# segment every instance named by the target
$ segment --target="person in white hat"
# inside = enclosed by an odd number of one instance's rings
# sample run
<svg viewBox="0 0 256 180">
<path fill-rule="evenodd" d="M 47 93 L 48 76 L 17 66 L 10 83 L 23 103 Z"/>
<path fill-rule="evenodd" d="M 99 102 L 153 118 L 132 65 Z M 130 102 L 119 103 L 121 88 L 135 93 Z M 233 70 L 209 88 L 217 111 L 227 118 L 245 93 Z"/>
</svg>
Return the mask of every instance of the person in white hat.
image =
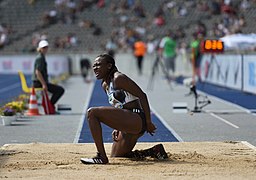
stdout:
<svg viewBox="0 0 256 180">
<path fill-rule="evenodd" d="M 61 97 L 64 93 L 64 88 L 58 85 L 50 83 L 48 79 L 48 77 L 47 64 L 45 56 L 48 50 L 49 45 L 48 41 L 45 40 L 41 40 L 38 45 L 37 51 L 39 52 L 38 56 L 36 58 L 34 65 L 34 71 L 32 77 L 33 82 L 33 86 L 36 88 L 43 88 L 46 92 L 49 91 L 52 95 L 50 99 L 51 102 L 54 106 L 56 103 Z"/>
<path fill-rule="evenodd" d="M 45 40 L 41 40 L 38 45 L 38 51 L 40 51 L 40 49 L 44 48 L 49 46 L 49 43 Z"/>
</svg>

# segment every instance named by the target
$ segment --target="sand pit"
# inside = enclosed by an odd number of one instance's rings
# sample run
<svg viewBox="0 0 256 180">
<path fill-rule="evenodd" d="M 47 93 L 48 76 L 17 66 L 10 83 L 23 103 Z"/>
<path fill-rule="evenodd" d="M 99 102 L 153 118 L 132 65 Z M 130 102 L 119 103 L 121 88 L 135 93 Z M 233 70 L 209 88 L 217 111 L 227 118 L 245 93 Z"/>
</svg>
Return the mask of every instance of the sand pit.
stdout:
<svg viewBox="0 0 256 180">
<path fill-rule="evenodd" d="M 94 144 L 46 144 L 42 143 L 18 144 L 5 145 L 0 148 L 0 178 L 17 179 L 23 178 L 28 179 L 106 179 L 195 179 L 255 179 L 256 175 L 256 150 L 242 142 L 180 142 L 178 143 L 163 143 L 166 150 L 169 156 L 169 160 L 160 161 L 149 158 L 141 161 L 136 161 L 123 158 L 109 158 L 110 164 L 106 165 L 85 165 L 79 162 L 81 157 L 90 157 L 95 155 L 95 148 Z M 150 147 L 157 143 L 138 143 L 135 149 L 141 149 Z M 105 144 L 108 155 L 112 144 Z"/>
</svg>

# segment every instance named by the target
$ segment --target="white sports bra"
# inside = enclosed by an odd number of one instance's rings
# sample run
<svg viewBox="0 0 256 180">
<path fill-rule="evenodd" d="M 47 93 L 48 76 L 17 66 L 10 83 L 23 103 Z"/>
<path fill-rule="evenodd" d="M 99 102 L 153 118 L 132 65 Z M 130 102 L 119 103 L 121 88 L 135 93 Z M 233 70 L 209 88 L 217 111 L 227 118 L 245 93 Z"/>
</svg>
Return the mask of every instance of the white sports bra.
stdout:
<svg viewBox="0 0 256 180">
<path fill-rule="evenodd" d="M 106 91 L 108 96 L 108 100 L 111 105 L 117 108 L 123 108 L 123 105 L 127 103 L 135 100 L 139 98 L 131 94 L 130 93 L 123 90 L 115 90 L 113 86 L 113 84 L 111 81 L 109 87 Z"/>
</svg>

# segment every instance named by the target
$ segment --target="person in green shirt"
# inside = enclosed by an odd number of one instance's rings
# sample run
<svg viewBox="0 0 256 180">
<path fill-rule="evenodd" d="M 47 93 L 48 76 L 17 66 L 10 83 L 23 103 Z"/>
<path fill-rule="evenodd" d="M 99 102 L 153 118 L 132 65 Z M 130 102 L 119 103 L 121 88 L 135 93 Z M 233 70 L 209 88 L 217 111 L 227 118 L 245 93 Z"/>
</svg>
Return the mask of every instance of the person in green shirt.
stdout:
<svg viewBox="0 0 256 180">
<path fill-rule="evenodd" d="M 161 42 L 160 40 L 159 48 L 160 54 L 163 58 L 166 68 L 168 72 L 168 74 L 171 69 L 173 76 L 174 74 L 176 69 L 175 68 L 176 50 L 176 41 L 174 37 L 171 32 L 168 32 L 166 36 L 162 38 Z"/>
<path fill-rule="evenodd" d="M 193 39 L 190 44 L 191 52 L 191 62 L 193 71 L 193 75 L 192 80 L 193 78 L 193 83 L 195 83 L 196 79 L 200 77 L 200 69 L 201 57 L 202 57 L 200 49 L 200 45 L 203 38 L 203 35 L 201 34 L 195 34 L 197 33 L 193 34 Z"/>
<path fill-rule="evenodd" d="M 45 56 L 48 50 L 48 46 L 49 46 L 48 42 L 45 40 L 41 40 L 38 45 L 38 49 L 37 49 L 39 53 L 36 58 L 34 65 L 34 71 L 32 76 L 33 86 L 35 88 L 43 88 L 47 93 L 47 91 L 51 93 L 52 95 L 50 99 L 51 103 L 54 105 L 55 105 L 57 101 L 61 98 L 64 93 L 64 88 L 58 85 L 50 83 L 48 79 L 47 63 L 46 60 Z"/>
</svg>

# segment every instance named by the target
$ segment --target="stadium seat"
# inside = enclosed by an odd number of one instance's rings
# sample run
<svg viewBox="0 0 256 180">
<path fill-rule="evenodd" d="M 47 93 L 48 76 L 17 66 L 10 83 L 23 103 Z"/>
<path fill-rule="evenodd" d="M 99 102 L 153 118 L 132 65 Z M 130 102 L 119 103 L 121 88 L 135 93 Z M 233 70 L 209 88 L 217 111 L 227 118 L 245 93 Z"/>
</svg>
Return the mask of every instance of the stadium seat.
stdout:
<svg viewBox="0 0 256 180">
<path fill-rule="evenodd" d="M 32 87 L 28 87 L 26 79 L 23 72 L 22 71 L 18 71 L 19 76 L 21 81 L 21 84 L 23 92 L 28 93 L 30 94 L 32 91 Z M 36 93 L 37 91 L 41 91 L 44 89 L 40 88 L 35 88 Z"/>
</svg>

